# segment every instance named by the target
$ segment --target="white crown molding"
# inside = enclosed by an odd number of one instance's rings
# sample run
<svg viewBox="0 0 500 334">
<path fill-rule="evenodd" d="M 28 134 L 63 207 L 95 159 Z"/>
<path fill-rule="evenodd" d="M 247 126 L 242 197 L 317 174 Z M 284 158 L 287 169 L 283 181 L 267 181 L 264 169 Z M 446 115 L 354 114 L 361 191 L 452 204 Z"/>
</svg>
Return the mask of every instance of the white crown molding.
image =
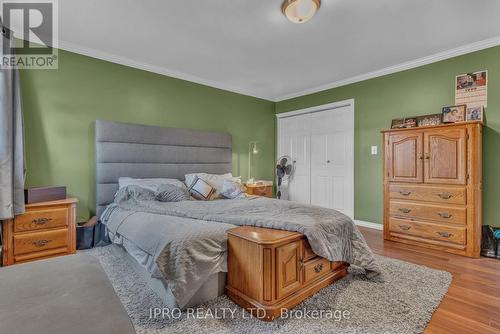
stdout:
<svg viewBox="0 0 500 334">
<path fill-rule="evenodd" d="M 379 230 L 383 230 L 383 224 L 381 224 L 370 222 L 359 220 L 354 220 L 354 223 L 358 226 Z"/>
<path fill-rule="evenodd" d="M 223 90 L 231 92 L 275 102 L 274 98 L 267 96 L 259 96 L 246 90 L 196 76 L 173 70 L 163 67 L 153 65 L 98 50 L 81 46 L 77 44 L 59 40 L 58 47 L 60 49 L 98 59 L 138 69 L 171 77 Z"/>
<path fill-rule="evenodd" d="M 426 65 L 459 56 L 500 45 L 500 35 L 492 38 L 473 43 L 425 57 L 406 62 L 378 70 L 359 75 L 349 78 L 326 84 L 294 93 L 281 96 L 274 99 L 275 102 L 278 102 L 315 93 L 322 91 L 339 87 L 394 73 Z"/>
<path fill-rule="evenodd" d="M 330 83 L 297 92 L 276 97 L 270 96 L 262 96 L 238 87 L 234 87 L 226 84 L 158 66 L 149 64 L 95 49 L 84 47 L 77 44 L 59 40 L 58 47 L 64 50 L 83 55 L 138 69 L 192 82 L 211 87 L 248 96 L 254 97 L 274 102 L 278 102 L 335 88 L 370 79 L 426 65 L 459 56 L 500 45 L 500 35 L 492 38 L 470 44 L 442 52 L 378 70 Z"/>
</svg>

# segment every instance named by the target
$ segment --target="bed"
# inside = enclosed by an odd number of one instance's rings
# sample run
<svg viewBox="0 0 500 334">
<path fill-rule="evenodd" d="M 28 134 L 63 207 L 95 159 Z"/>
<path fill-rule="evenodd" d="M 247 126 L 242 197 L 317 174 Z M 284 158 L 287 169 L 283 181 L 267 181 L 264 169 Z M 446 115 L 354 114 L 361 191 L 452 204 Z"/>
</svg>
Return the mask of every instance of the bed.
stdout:
<svg viewBox="0 0 500 334">
<path fill-rule="evenodd" d="M 169 178 L 182 180 L 187 173 L 205 172 L 216 174 L 228 173 L 232 171 L 232 136 L 226 133 L 209 132 L 185 129 L 159 127 L 97 120 L 95 124 L 96 178 L 96 213 L 99 218 L 107 206 L 113 202 L 114 196 L 118 189 L 118 179 L 123 176 L 137 178 Z M 210 275 L 206 278 L 201 286 L 194 291 L 193 296 L 179 305 L 164 278 L 154 272 L 151 254 L 142 250 L 131 242 L 127 240 L 115 240 L 118 245 L 123 256 L 148 280 L 151 287 L 164 301 L 169 308 L 194 306 L 223 294 L 226 281 L 225 266 L 225 243 L 221 245 L 220 271 Z M 156 223 L 162 223 L 152 216 Z M 109 236 L 114 239 L 116 235 Z M 180 220 L 174 219 L 174 223 Z"/>
<path fill-rule="evenodd" d="M 223 174 L 232 172 L 232 146 L 230 134 L 102 121 L 96 121 L 96 143 L 97 215 L 106 226 L 112 241 L 131 262 L 149 281 L 151 287 L 169 307 L 185 308 L 197 305 L 223 294 L 226 280 L 227 264 L 227 231 L 237 226 L 250 226 L 299 232 L 306 237 L 314 253 L 333 262 L 339 261 L 351 263 L 365 269 L 368 276 L 377 276 L 380 271 L 368 246 L 351 219 L 334 210 L 272 199 L 256 197 L 241 199 L 205 201 L 186 201 L 163 203 L 156 201 L 154 192 L 140 187 L 126 187 L 119 189 L 118 182 L 119 177 L 184 179 L 184 174 L 195 173 Z"/>
</svg>

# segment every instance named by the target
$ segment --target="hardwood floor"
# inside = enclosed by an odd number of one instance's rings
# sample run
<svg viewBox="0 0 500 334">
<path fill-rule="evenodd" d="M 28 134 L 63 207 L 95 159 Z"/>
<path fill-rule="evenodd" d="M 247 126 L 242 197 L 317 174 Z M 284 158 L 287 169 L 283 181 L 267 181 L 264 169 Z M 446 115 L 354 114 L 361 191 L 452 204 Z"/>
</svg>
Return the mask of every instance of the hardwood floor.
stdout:
<svg viewBox="0 0 500 334">
<path fill-rule="evenodd" d="M 429 249 L 383 240 L 382 231 L 360 227 L 360 229 L 374 253 L 393 258 L 450 272 L 454 276 L 448 292 L 435 313 L 425 332 L 429 334 L 436 333 L 471 333 L 479 333 L 483 334 L 494 333 L 500 333 L 500 260 L 485 258 L 474 259 L 451 254 L 447 254 Z"/>
</svg>

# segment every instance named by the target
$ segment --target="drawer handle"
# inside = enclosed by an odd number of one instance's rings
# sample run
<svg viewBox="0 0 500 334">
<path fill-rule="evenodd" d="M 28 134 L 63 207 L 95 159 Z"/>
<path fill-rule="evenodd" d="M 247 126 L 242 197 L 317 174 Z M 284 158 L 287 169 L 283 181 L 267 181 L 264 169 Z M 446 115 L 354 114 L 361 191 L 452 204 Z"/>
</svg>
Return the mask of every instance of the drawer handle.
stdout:
<svg viewBox="0 0 500 334">
<path fill-rule="evenodd" d="M 442 192 L 438 194 L 439 197 L 443 199 L 447 199 L 446 200 L 451 198 L 454 196 L 451 193 L 447 192 Z"/>
<path fill-rule="evenodd" d="M 399 211 L 406 214 L 406 213 L 410 213 L 412 210 L 408 208 L 399 208 Z"/>
<path fill-rule="evenodd" d="M 453 215 L 447 212 L 438 212 L 437 214 L 441 217 L 447 219 L 451 218 L 452 216 Z"/>
<path fill-rule="evenodd" d="M 322 263 L 317 265 L 314 267 L 314 269 L 316 273 L 320 273 L 323 269 L 323 265 Z"/>
<path fill-rule="evenodd" d="M 34 242 L 33 243 L 34 246 L 39 247 L 43 247 L 45 246 L 53 240 L 41 239 L 43 240 L 38 240 Z"/>
<path fill-rule="evenodd" d="M 411 226 L 407 225 L 399 225 L 400 229 L 405 230 L 410 230 L 411 228 Z"/>
<path fill-rule="evenodd" d="M 408 196 L 412 193 L 409 191 L 399 191 L 399 193 L 403 196 Z"/>
<path fill-rule="evenodd" d="M 445 238 L 449 238 L 450 237 L 454 235 L 448 232 L 437 232 L 438 235 Z"/>
<path fill-rule="evenodd" d="M 52 218 L 48 218 L 42 217 L 44 218 L 38 218 L 33 220 L 32 223 L 36 224 L 37 225 L 43 225 L 47 223 L 52 220 Z"/>
</svg>

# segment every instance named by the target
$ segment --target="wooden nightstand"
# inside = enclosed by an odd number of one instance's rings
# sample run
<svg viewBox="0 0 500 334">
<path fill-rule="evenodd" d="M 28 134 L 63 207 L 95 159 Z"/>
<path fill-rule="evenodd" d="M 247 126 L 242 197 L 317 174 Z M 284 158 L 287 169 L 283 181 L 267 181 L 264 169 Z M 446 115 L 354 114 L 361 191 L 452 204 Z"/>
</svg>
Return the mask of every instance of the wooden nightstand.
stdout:
<svg viewBox="0 0 500 334">
<path fill-rule="evenodd" d="M 72 254 L 76 252 L 76 207 L 77 199 L 71 198 L 63 200 L 27 204 L 25 213 L 17 216 L 13 219 L 4 221 L 2 230 L 4 246 L 3 253 L 3 266 L 45 258 L 62 255 Z"/>
<path fill-rule="evenodd" d="M 267 197 L 272 198 L 273 196 L 273 185 L 272 181 L 262 181 L 259 183 L 248 184 L 250 183 L 244 184 L 247 189 L 246 193 L 250 195 L 253 195 Z"/>
</svg>

